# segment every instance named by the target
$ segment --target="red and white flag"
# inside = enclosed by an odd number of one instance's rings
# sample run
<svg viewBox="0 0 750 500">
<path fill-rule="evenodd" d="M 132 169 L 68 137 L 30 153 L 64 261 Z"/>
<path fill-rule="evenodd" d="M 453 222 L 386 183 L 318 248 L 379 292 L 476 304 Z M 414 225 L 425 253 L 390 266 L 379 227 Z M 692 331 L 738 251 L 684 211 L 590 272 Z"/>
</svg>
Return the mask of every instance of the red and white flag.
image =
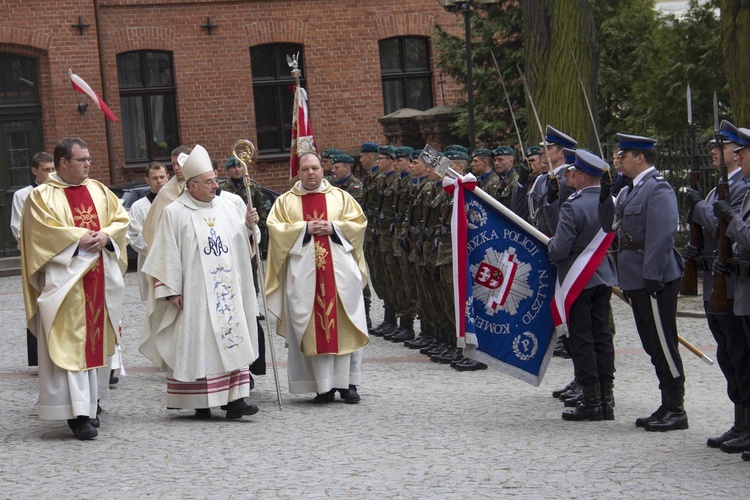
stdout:
<svg viewBox="0 0 750 500">
<path fill-rule="evenodd" d="M 292 122 L 292 133 L 290 153 L 290 178 L 295 178 L 298 172 L 299 158 L 306 153 L 310 152 L 317 153 L 313 132 L 309 117 L 307 102 L 307 94 L 304 88 L 300 86 L 295 86 L 295 98 Z"/>
<path fill-rule="evenodd" d="M 118 119 L 106 104 L 91 88 L 86 82 L 77 75 L 73 73 L 71 69 L 69 69 L 69 76 L 75 91 L 81 93 L 88 95 L 93 101 L 96 106 L 105 114 L 106 118 L 114 122 L 118 122 Z"/>
</svg>

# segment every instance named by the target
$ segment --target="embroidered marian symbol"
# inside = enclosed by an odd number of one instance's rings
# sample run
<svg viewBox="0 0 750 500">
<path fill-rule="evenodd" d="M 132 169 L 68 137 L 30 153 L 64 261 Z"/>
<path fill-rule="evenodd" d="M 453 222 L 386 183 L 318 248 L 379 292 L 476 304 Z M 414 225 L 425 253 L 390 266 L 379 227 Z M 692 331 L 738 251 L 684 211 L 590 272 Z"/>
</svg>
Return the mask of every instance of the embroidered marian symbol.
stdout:
<svg viewBox="0 0 750 500">
<path fill-rule="evenodd" d="M 210 230 L 210 235 L 209 235 L 206 247 L 205 246 L 203 250 L 206 255 L 212 254 L 219 257 L 222 253 L 228 253 L 229 250 L 227 246 L 223 244 L 220 236 L 216 232 L 213 226 Z"/>
</svg>

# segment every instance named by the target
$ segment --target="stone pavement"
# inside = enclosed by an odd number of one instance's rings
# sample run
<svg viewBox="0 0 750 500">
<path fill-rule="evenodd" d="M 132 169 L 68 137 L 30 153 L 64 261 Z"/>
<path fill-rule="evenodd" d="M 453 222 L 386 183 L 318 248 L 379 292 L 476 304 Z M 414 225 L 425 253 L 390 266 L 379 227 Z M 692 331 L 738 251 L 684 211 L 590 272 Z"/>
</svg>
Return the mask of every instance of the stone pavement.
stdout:
<svg viewBox="0 0 750 500">
<path fill-rule="evenodd" d="M 125 363 L 128 373 L 104 400 L 98 439 L 87 442 L 76 441 L 64 422 L 39 421 L 32 403 L 36 392 L 36 370 L 26 366 L 23 304 L 19 277 L 0 278 L 0 309 L 2 313 L 0 364 L 1 431 L 0 498 L 56 497 L 61 498 L 299 498 L 344 497 L 381 498 L 493 498 L 511 496 L 526 498 L 632 497 L 649 498 L 743 497 L 750 463 L 705 446 L 706 437 L 725 431 L 732 424 L 732 410 L 720 370 L 683 350 L 687 376 L 686 404 L 691 429 L 660 434 L 635 428 L 634 418 L 651 413 L 659 405 L 656 379 L 647 356 L 643 353 L 627 306 L 613 298 L 617 328 L 616 421 L 568 423 L 560 419 L 562 404 L 550 397 L 550 391 L 568 382 L 573 372 L 570 361 L 554 357 L 539 389 L 492 370 L 461 374 L 398 345 L 376 338 L 366 347 L 360 405 L 311 405 L 311 396 L 291 396 L 287 391 L 284 363 L 279 367 L 284 405 L 278 410 L 272 374 L 259 378 L 250 398 L 262 408 L 258 415 L 228 422 L 216 412 L 212 421 L 192 421 L 190 412 L 165 409 L 165 376 L 137 352 L 144 306 L 139 302 L 135 274 L 128 273 L 123 325 Z M 716 348 L 701 317 L 680 317 L 680 333 L 713 357 Z M 282 340 L 275 338 L 278 359 L 287 359 Z M 681 309 L 700 310 L 700 301 L 682 304 Z M 378 323 L 383 311 L 378 304 L 373 315 Z"/>
</svg>

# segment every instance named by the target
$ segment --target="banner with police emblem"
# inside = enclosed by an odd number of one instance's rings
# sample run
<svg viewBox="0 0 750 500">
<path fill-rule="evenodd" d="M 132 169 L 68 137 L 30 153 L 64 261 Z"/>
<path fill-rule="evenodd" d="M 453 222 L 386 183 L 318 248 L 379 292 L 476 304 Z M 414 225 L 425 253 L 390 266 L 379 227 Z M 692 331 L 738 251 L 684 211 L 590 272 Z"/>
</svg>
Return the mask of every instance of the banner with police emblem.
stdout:
<svg viewBox="0 0 750 500">
<path fill-rule="evenodd" d="M 549 260 L 547 254 L 548 238 L 477 187 L 475 178 L 469 174 L 455 181 L 453 213 L 454 286 L 458 343 L 465 356 L 486 364 L 537 387 L 541 382 L 554 349 L 554 326 L 550 306 L 555 293 L 556 268 Z"/>
</svg>

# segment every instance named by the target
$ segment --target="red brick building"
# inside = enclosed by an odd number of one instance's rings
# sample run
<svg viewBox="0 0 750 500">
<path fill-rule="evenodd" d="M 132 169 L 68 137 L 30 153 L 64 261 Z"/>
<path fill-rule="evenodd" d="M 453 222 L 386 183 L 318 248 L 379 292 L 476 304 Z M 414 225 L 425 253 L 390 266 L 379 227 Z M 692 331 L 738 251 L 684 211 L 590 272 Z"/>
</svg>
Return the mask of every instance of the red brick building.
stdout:
<svg viewBox="0 0 750 500">
<path fill-rule="evenodd" d="M 444 11 L 435 0 L 94 0 L 6 0 L 0 2 L 0 213 L 2 228 L 1 254 L 14 255 L 15 245 L 7 231 L 12 193 L 28 183 L 28 163 L 33 154 L 43 149 L 51 152 L 60 138 L 73 135 L 86 139 L 95 162 L 91 176 L 110 185 L 142 177 L 143 167 L 151 160 L 168 161 L 169 153 L 176 145 L 201 143 L 222 165 L 236 139 L 249 138 L 260 150 L 252 174 L 260 183 L 279 190 L 288 185 L 288 155 L 293 83 L 285 57 L 299 51 L 304 87 L 308 90 L 311 119 L 319 148 L 335 147 L 355 152 L 363 141 L 386 141 L 378 117 L 404 107 L 426 109 L 442 104 L 442 90 L 449 105 L 458 96 L 456 87 L 441 88 L 431 38 L 436 21 L 451 31 L 461 32 L 462 18 Z M 104 99 L 120 121 L 109 123 L 86 95 L 74 93 L 68 74 L 70 68 Z M 79 113 L 79 104 L 89 104 L 84 113 Z"/>
</svg>

